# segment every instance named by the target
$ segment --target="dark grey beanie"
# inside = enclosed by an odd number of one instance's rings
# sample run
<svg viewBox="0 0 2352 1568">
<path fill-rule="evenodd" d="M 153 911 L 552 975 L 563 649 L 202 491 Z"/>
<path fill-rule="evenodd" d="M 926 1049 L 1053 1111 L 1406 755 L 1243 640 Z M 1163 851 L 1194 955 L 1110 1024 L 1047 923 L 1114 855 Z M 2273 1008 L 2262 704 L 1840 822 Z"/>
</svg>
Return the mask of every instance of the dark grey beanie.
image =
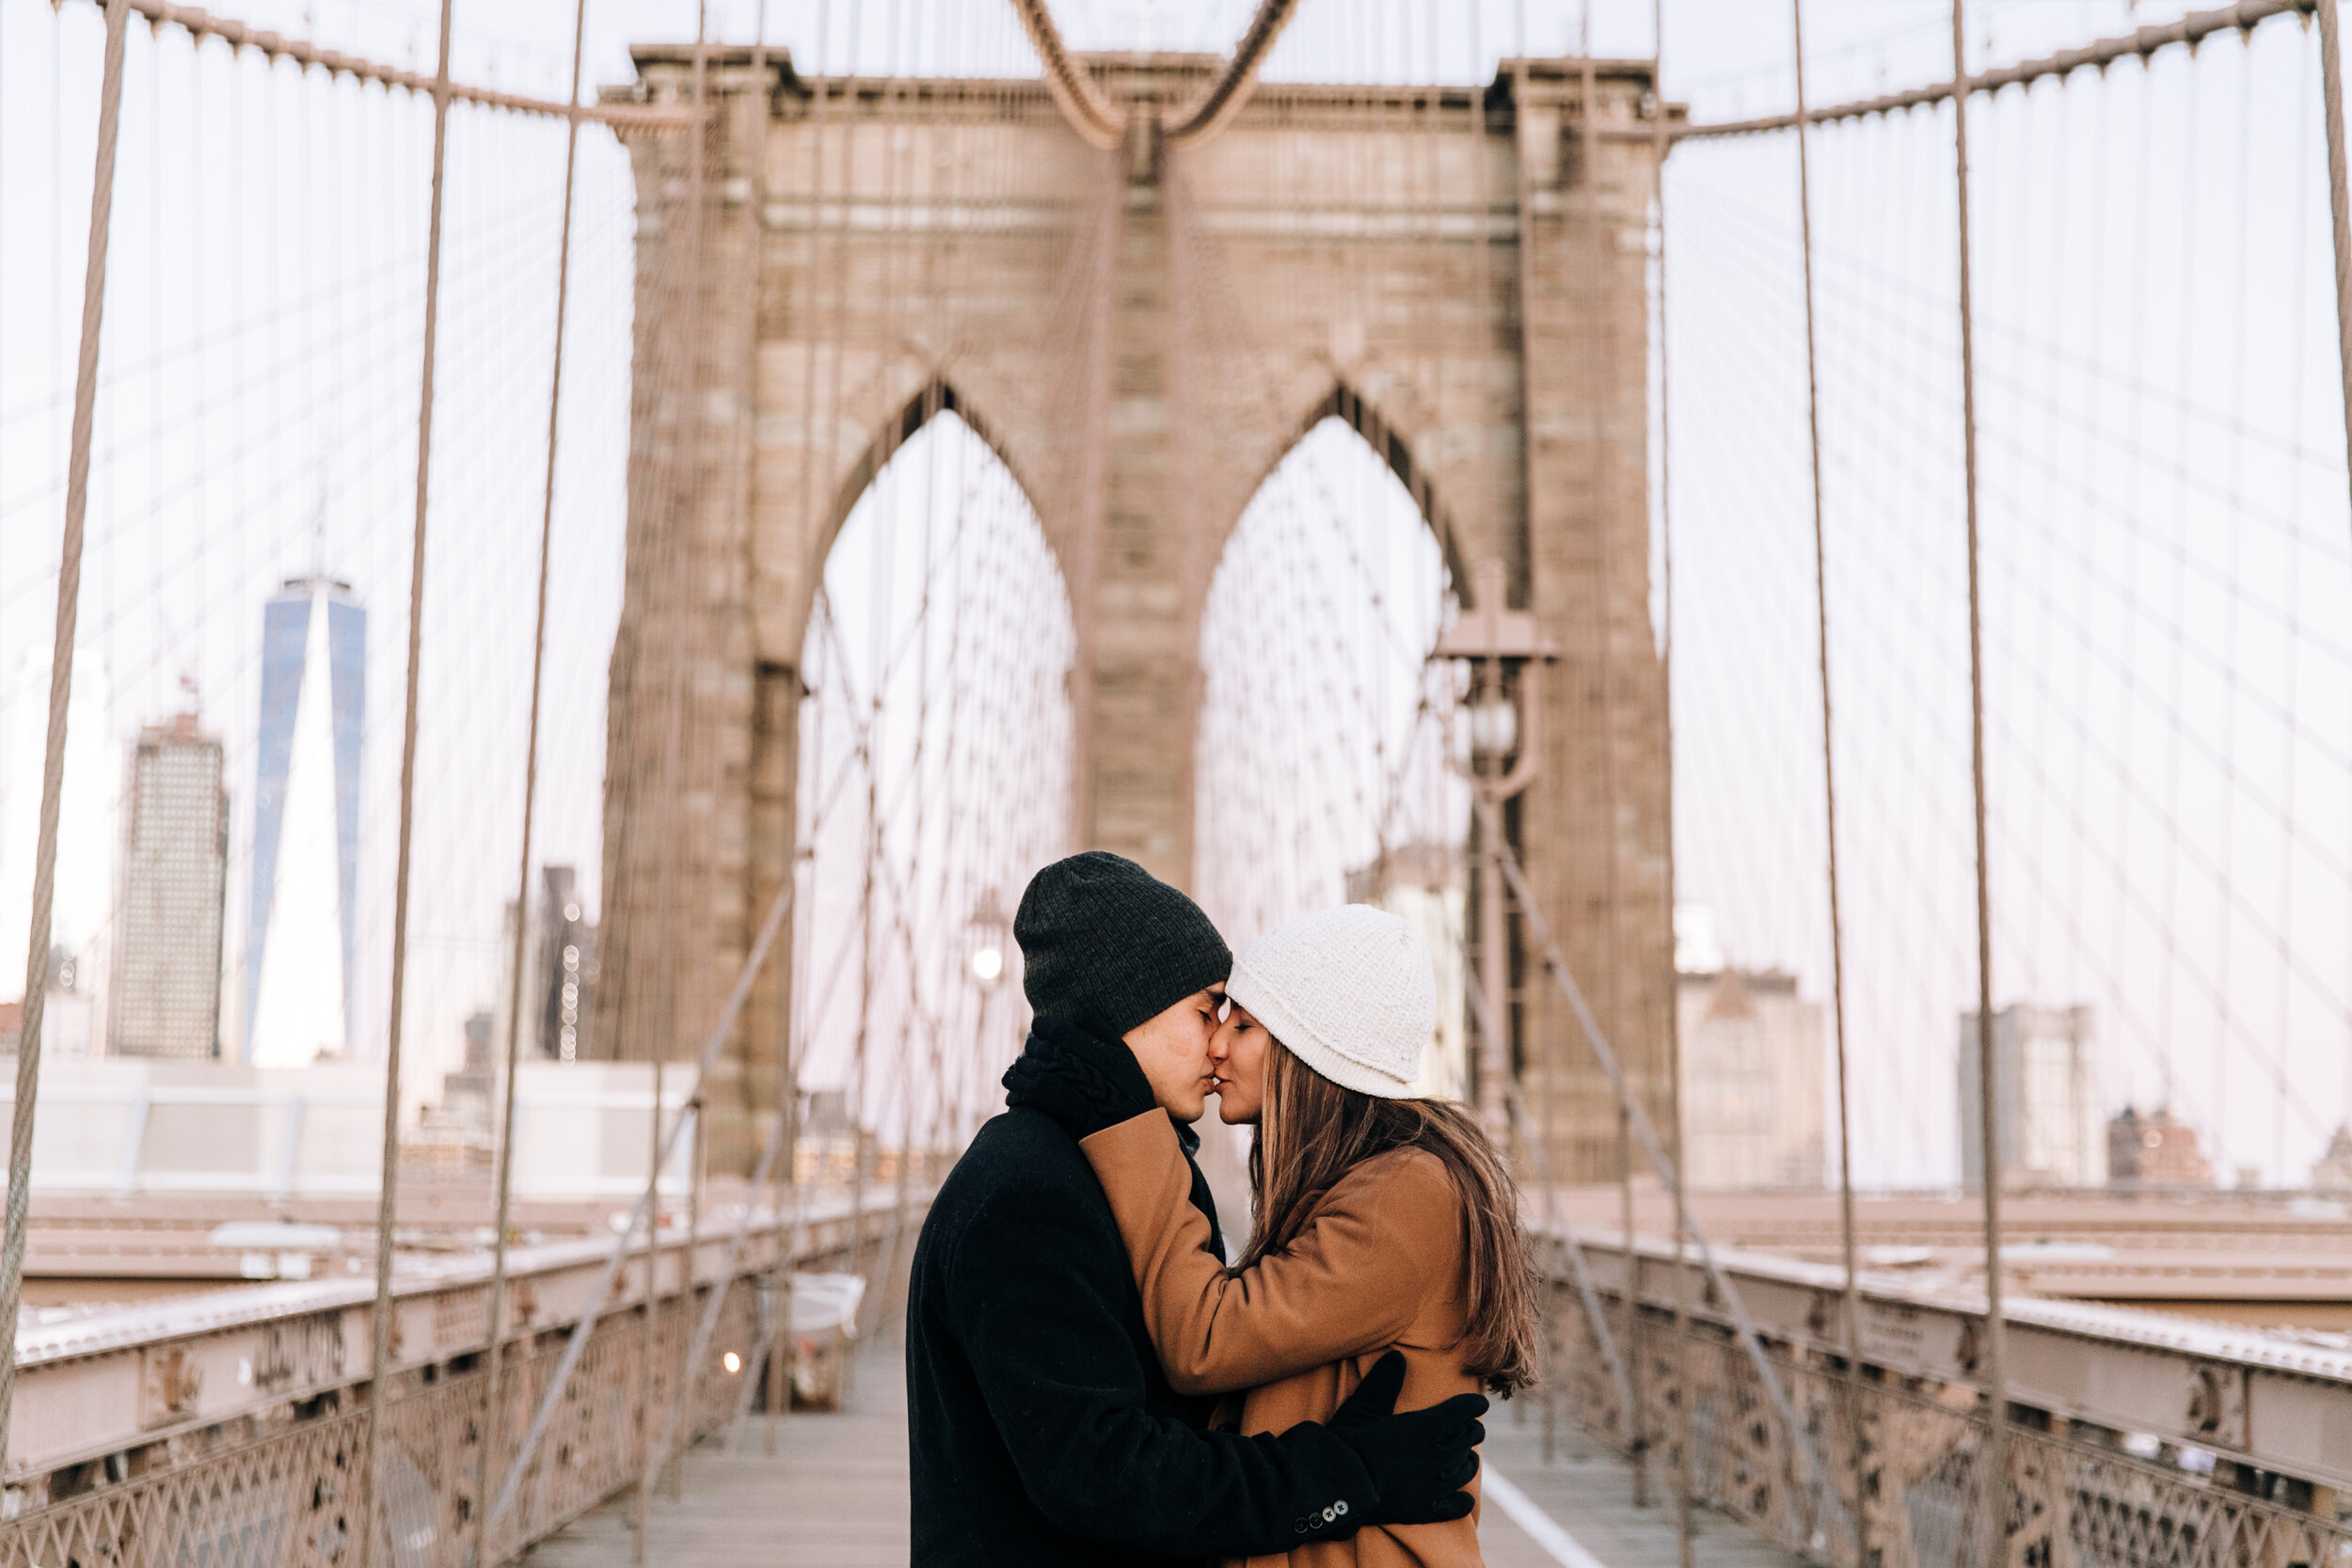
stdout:
<svg viewBox="0 0 2352 1568">
<path fill-rule="evenodd" d="M 1066 1020 L 1116 1038 L 1199 990 L 1223 983 L 1232 969 L 1232 950 L 1193 899 L 1121 855 L 1089 850 L 1049 864 L 1034 877 L 1022 897 L 1012 929 L 1025 959 L 1025 991 L 1037 1017 Z"/>
</svg>

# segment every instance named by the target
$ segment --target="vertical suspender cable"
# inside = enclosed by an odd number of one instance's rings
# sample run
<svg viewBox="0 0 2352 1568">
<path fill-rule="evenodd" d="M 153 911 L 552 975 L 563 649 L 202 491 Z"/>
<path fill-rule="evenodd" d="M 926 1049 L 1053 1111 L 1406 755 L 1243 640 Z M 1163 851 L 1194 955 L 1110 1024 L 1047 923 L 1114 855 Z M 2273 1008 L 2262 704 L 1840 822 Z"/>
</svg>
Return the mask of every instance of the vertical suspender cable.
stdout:
<svg viewBox="0 0 2352 1568">
<path fill-rule="evenodd" d="M 1590 264 L 1587 306 L 1589 344 L 1584 381 L 1592 417 L 1591 513 L 1597 544 L 1597 672 L 1600 688 L 1602 777 L 1607 840 L 1604 849 L 1608 921 L 1605 930 L 1606 997 L 1612 1034 L 1623 1034 L 1619 929 L 1622 919 L 1616 836 L 1618 815 L 1613 655 L 1613 576 L 1607 499 L 1606 403 L 1611 395 L 1610 328 L 1605 315 L 1610 248 L 1604 241 L 1599 197 L 1597 73 L 1590 38 L 1591 0 L 1585 0 L 1581 14 L 1580 51 L 1581 57 L 1578 148 Z M 1646 1507 L 1648 1473 L 1640 1347 L 1639 1258 L 1634 1240 L 1633 1137 L 1629 1113 L 1620 1106 L 1616 1132 L 1623 1245 L 1625 1337 L 1630 1402 L 1624 1418 L 1624 1434 L 1633 1464 L 1633 1502 Z"/>
<path fill-rule="evenodd" d="M 424 309 L 422 324 L 419 425 L 397 838 L 397 855 L 383 1114 L 379 1200 L 375 1244 L 376 1290 L 372 1314 L 368 1412 L 362 1473 L 366 1502 L 358 1517 L 366 1534 L 358 1559 L 363 1565 L 374 1561 L 378 1537 L 375 1521 L 382 1496 L 380 1466 L 392 1317 L 393 1233 L 396 1221 L 399 1100 L 408 909 L 412 871 L 413 818 L 435 375 L 450 85 L 450 60 L 453 0 L 441 0 L 434 96 L 434 135 Z"/>
<path fill-rule="evenodd" d="M 700 517 L 690 498 L 698 493 L 700 419 L 696 413 L 708 148 L 707 87 L 707 3 L 697 4 L 697 30 L 692 64 L 692 115 L 688 135 L 688 251 L 685 291 L 683 436 L 679 443 L 687 473 L 654 502 L 669 522 L 668 557 L 671 568 L 667 705 L 662 771 L 671 799 L 664 802 L 669 846 L 659 871 L 659 907 L 666 928 L 675 928 L 675 880 L 687 846 L 684 810 L 680 804 L 684 715 L 693 683 L 688 677 L 688 630 L 697 621 L 686 597 L 699 579 L 694 558 Z M 633 1562 L 645 1562 L 654 1467 L 654 1377 L 660 1312 L 660 1207 L 659 1196 L 664 1140 L 661 1124 L 668 1060 L 676 1046 L 675 964 L 664 961 L 658 978 L 657 1037 L 651 1040 L 653 1078 L 644 1314 L 641 1324 L 637 1417 L 638 1469 L 633 1510 Z M 693 1115 L 699 1133 L 703 1073 L 698 1072 L 683 1114 Z M 691 1276 L 691 1246 L 682 1266 Z"/>
<path fill-rule="evenodd" d="M 82 319 L 72 414 L 41 790 L 12 1120 L 4 1248 L 0 1248 L 0 1332 L 7 1334 L 7 1354 L 0 1356 L 0 1475 L 4 1477 L 12 1413 L 16 1327 L 22 1293 L 43 1018 L 49 976 L 49 955 L 69 704 L 72 686 L 110 230 L 129 0 L 108 0 Z"/>
<path fill-rule="evenodd" d="M 532 679 L 527 730 L 525 782 L 506 1037 L 496 1135 L 497 1180 L 485 1390 L 476 1495 L 475 1563 L 489 1563 L 486 1495 L 503 1426 L 503 1357 L 517 1070 L 524 967 L 528 946 L 531 870 L 548 596 L 552 512 L 557 472 L 561 395 L 574 210 L 586 0 L 576 0 L 575 44 L 566 133 L 566 153 L 559 255 Z"/>
<path fill-rule="evenodd" d="M 825 114 L 832 88 L 827 72 L 831 0 L 819 0 L 817 17 L 817 40 L 807 112 L 810 148 L 808 177 L 807 238 L 799 289 L 804 304 L 797 312 L 803 345 L 799 525 L 804 538 L 813 526 L 814 498 L 818 480 L 816 457 L 817 338 L 804 325 L 815 320 L 816 293 L 822 267 Z M 769 1370 L 770 1404 L 765 1437 L 768 1454 L 776 1452 L 778 1422 L 789 1412 L 789 1386 L 779 1361 L 792 1342 L 789 1331 L 794 1275 L 808 1196 L 798 1177 L 799 1097 L 792 1044 L 793 998 L 787 990 L 779 1018 L 779 1050 L 784 1078 L 779 1089 L 790 1132 L 782 1180 L 792 1185 L 794 1220 L 784 1244 L 781 1291 L 772 1297 L 776 1323 L 771 1342 Z M 797 774 L 786 831 L 789 841 L 798 844 L 799 789 Z M 784 880 L 796 885 L 800 864 L 796 854 L 787 857 Z M 796 666 L 796 677 L 805 691 L 804 671 Z"/>
<path fill-rule="evenodd" d="M 1620 1357 L 1583 1268 L 1582 1253 L 1552 1218 L 1556 1186 L 1549 1155 L 1557 1124 L 1557 1063 L 1553 1052 L 1545 1052 L 1540 1133 L 1530 1135 L 1523 1096 L 1508 1074 L 1507 955 L 1495 939 L 1506 927 L 1500 864 L 1489 864 L 1480 871 L 1487 902 L 1482 914 L 1482 953 L 1494 957 L 1478 1018 L 1482 1037 L 1502 1043 L 1497 1057 L 1506 1068 L 1498 1086 L 1506 1091 L 1512 1121 L 1544 1184 L 1548 1227 L 1561 1235 L 1622 1402 L 1629 1411 L 1635 1405 L 1634 1386 L 1625 1363 L 1640 1354 L 1630 1338 Z M 1521 398 L 1523 514 L 1528 530 L 1527 555 L 1532 585 L 1534 504 L 1536 483 L 1532 414 L 1534 375 L 1530 311 L 1535 295 L 1533 182 L 1525 130 L 1530 96 L 1525 5 L 1514 4 L 1513 115 L 1519 337 L 1519 387 Z M 1554 1458 L 1558 1410 L 1557 1377 L 1544 1378 L 1542 1460 L 1548 1465 Z M 1557 1314 L 1547 1314 L 1547 1351 L 1555 1369 L 1560 1359 Z M 1493 676 L 1500 690 L 1499 670 Z"/>
<path fill-rule="evenodd" d="M 1499 890 L 1481 886 L 1479 929 L 1481 982 L 1490 995 L 1489 1030 L 1483 1030 L 1479 1068 L 1479 1101 L 1488 1133 L 1499 1148 L 1505 1148 L 1510 1134 L 1506 1097 L 1517 1074 L 1513 1033 L 1515 1018 L 1508 974 L 1507 907 Z M 1492 197 L 1487 142 L 1489 128 L 1486 95 L 1474 79 L 1466 95 L 1477 179 L 1474 237 L 1477 284 L 1491 301 L 1490 235 Z M 1533 534 L 1533 467 L 1524 470 L 1521 522 L 1516 540 L 1504 518 L 1505 506 L 1495 469 L 1486 475 L 1493 553 L 1506 562 L 1502 609 L 1507 605 L 1509 574 L 1514 567 L 1532 585 L 1527 535 Z M 1522 377 L 1530 360 L 1524 269 L 1526 253 L 1523 202 L 1518 247 L 1522 274 L 1518 309 Z M 1467 9 L 1473 78 L 1479 49 L 1477 7 Z M 1502 689 L 1501 660 L 1481 665 L 1497 690 Z M 1433 11 L 1431 68 L 1433 78 L 1438 71 L 1437 19 Z M 1442 93 L 1432 82 L 1432 105 L 1442 106 Z M 1525 422 L 1526 383 L 1522 381 L 1522 426 Z M 1492 880 L 1491 863 L 1480 874 Z M 1502 759 L 1495 760 L 1495 771 L 1502 772 Z"/>
<path fill-rule="evenodd" d="M 2007 1474 L 2007 1402 L 2001 1261 L 2001 1215 L 1997 1111 L 1998 1065 L 1994 1050 L 1984 725 L 1984 674 L 1982 644 L 1967 131 L 1967 103 L 1971 88 L 1965 60 L 1963 0 L 1952 2 L 1960 347 L 1963 410 L 1971 702 L 1971 744 L 1979 971 L 1977 1029 L 1986 1311 L 1982 1359 L 1986 1417 L 1979 1510 L 1993 1534 L 1993 1557 L 2006 1561 L 2009 1507 Z"/>
<path fill-rule="evenodd" d="M 2316 0 L 2323 104 L 2333 241 L 2334 273 L 2339 330 L 2339 344 L 2348 461 L 2352 461 L 2352 193 L 2347 190 L 2346 126 L 2342 76 L 2342 40 L 2338 0 Z"/>
<path fill-rule="evenodd" d="M 1678 1568 L 1695 1568 L 1693 1428 L 1689 1368 L 1687 1230 L 1683 1221 L 1685 1145 L 1680 1069 L 1679 974 L 1671 931 L 1676 896 L 1675 737 L 1673 700 L 1674 605 L 1674 558 L 1671 502 L 1670 346 L 1667 321 L 1665 164 L 1669 150 L 1668 109 L 1662 83 L 1662 0 L 1653 0 L 1652 148 L 1657 212 L 1657 327 L 1659 339 L 1659 517 L 1661 566 L 1661 681 L 1663 693 L 1665 820 L 1665 895 L 1669 923 L 1667 956 L 1668 1090 L 1675 1164 L 1667 1175 L 1674 1210 L 1673 1373 L 1676 1394 L 1675 1481 Z"/>
<path fill-rule="evenodd" d="M 1840 1236 L 1844 1280 L 1841 1343 L 1847 1364 L 1847 1414 L 1853 1444 L 1854 1497 L 1858 1526 L 1866 1532 L 1861 1556 L 1867 1559 L 1867 1497 L 1862 1476 L 1863 1449 L 1859 1435 L 1860 1298 L 1857 1278 L 1849 1054 L 1847 1039 L 1831 668 L 1819 388 L 1816 295 L 1810 214 L 1809 155 L 1805 93 L 1802 0 L 1791 0 L 1796 105 L 1795 134 L 1798 168 L 1813 533 L 1817 594 L 1817 619 L 1831 955 L 1839 1170 Z"/>
<path fill-rule="evenodd" d="M 1530 1136 L 1521 1096 L 1510 1071 L 1507 949 L 1496 939 L 1506 924 L 1499 866 L 1489 864 L 1482 869 L 1482 987 L 1487 997 L 1477 1016 L 1482 1039 L 1496 1043 L 1490 1058 L 1499 1065 L 1494 1090 L 1496 1100 L 1523 1113 L 1512 1120 L 1545 1183 L 1547 1204 L 1554 1201 L 1548 1148 L 1556 1129 L 1555 1063 L 1546 1052 L 1540 1131 Z M 1530 312 L 1535 293 L 1533 184 L 1525 130 L 1530 102 L 1522 7 L 1515 10 L 1515 62 L 1512 72 L 1518 309 L 1519 388 L 1521 397 L 1523 508 L 1532 574 L 1534 499 L 1535 489 L 1534 444 L 1529 412 L 1534 404 L 1534 358 Z M 1544 1379 L 1542 1454 L 1545 1464 L 1552 1462 L 1557 1418 L 1556 1378 Z M 1616 1379 L 1625 1405 L 1632 1407 L 1631 1386 L 1621 1370 Z M 1493 662 L 1488 677 L 1501 689 L 1499 661 Z M 1594 1324 L 1605 1341 L 1610 1336 L 1597 1316 Z M 1637 1354 L 1629 1340 L 1626 1355 Z"/>
<path fill-rule="evenodd" d="M 678 1344 L 672 1418 L 691 1441 L 691 1347 L 688 1333 L 695 1298 L 694 1270 L 709 1151 L 707 1076 L 697 1076 L 692 1091 L 693 1120 L 687 1181 L 687 1226 L 680 1256 L 675 1329 Z M 694 301 L 691 302 L 699 323 L 699 297 L 705 283 L 704 272 L 707 139 L 711 119 L 708 108 L 709 74 L 707 3 L 698 6 L 697 40 L 693 64 L 696 116 L 706 141 L 695 167 Z M 699 516 L 706 466 L 697 453 L 691 455 L 687 487 L 692 512 Z M 682 1454 L 671 1453 L 668 1481 L 672 1500 L 682 1500 Z M 700 365 L 700 332 L 690 336 L 690 377 Z M 709 946 L 710 904 L 706 898 L 700 908 L 706 932 L 697 946 Z M 665 1052 L 675 1052 L 677 1042 L 675 1022 L 665 1038 Z M 756 261 L 747 293 L 756 312 Z M 756 321 L 745 336 L 755 355 Z M 706 631 L 706 617 L 696 616 L 691 624 L 698 633 Z M 656 1474 L 656 1455 L 645 1456 L 649 1474 Z M 755 234 L 759 218 L 755 204 L 749 216 Z"/>
<path fill-rule="evenodd" d="M 768 0 L 757 0 L 752 55 L 753 89 L 757 101 L 756 136 L 752 158 L 753 202 L 749 229 L 754 295 L 762 266 L 761 250 L 768 199 L 767 148 L 775 90 L 770 86 L 767 32 Z M 797 1098 L 793 1090 L 790 1042 L 790 989 L 796 974 L 788 957 L 778 987 L 776 1154 L 785 1163 L 780 1181 L 788 1183 L 795 1147 Z M 756 1298 L 768 1310 L 761 1343 L 749 1357 L 729 1446 L 738 1446 L 752 1395 L 762 1375 L 771 1378 L 786 1340 L 779 1319 L 785 1296 L 767 1290 Z M 758 342 L 755 304 L 753 330 L 746 334 L 745 395 L 753 420 L 756 419 Z M 766 1164 L 758 1165 L 744 1198 L 747 1221 L 766 1192 Z M 788 847 L 794 825 L 787 819 L 783 877 L 787 881 L 796 877 L 796 863 Z M 746 496 L 756 504 L 756 467 L 755 440 Z M 771 1214 L 780 1245 L 785 1236 L 780 1201 Z M 793 1262 L 787 1252 L 781 1259 L 782 1272 L 788 1277 Z M 745 571 L 752 573 L 754 562 L 747 558 Z M 772 1453 L 773 1422 L 769 1427 Z"/>
</svg>

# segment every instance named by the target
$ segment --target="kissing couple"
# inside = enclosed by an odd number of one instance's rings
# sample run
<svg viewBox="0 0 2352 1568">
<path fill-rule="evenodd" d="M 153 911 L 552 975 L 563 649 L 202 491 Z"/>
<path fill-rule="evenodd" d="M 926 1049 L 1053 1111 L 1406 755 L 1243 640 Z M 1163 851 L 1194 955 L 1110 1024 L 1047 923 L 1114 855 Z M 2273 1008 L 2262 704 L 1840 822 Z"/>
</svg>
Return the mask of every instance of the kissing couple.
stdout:
<svg viewBox="0 0 2352 1568">
<path fill-rule="evenodd" d="M 1312 1568 L 1477 1568 L 1477 1454 L 1487 1400 L 1527 1387 L 1534 1375 L 1537 1297 L 1510 1170 L 1464 1108 L 1411 1093 L 1437 1017 L 1432 957 L 1412 926 L 1360 904 L 1313 913 L 1258 939 L 1236 958 L 1198 905 L 1131 861 L 1097 850 L 1049 864 L 1027 886 L 1013 925 L 1036 1023 L 1005 1081 L 1009 1110 L 984 1125 L 933 1199 L 911 1267 L 906 1337 L 914 1568 L 1104 1568 L 1220 1561 Z M 1230 1266 L 1192 1128 L 1214 1092 L 1224 1122 L 1254 1126 L 1250 1241 Z"/>
</svg>

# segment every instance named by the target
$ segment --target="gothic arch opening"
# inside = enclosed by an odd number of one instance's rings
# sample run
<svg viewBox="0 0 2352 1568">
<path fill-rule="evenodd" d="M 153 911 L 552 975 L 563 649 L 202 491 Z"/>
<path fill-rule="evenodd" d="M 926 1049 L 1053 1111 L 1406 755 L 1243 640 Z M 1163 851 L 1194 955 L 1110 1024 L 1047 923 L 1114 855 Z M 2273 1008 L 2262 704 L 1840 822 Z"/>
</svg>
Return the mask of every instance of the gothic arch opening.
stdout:
<svg viewBox="0 0 2352 1568">
<path fill-rule="evenodd" d="M 994 1079 L 1016 1050 L 1025 1017 L 1009 917 L 1031 872 L 1064 849 L 1072 730 L 1067 688 L 1075 642 L 1063 578 L 1028 496 L 986 438 L 947 396 L 927 397 L 910 408 L 911 425 L 876 456 L 828 551 L 804 633 L 799 717 L 792 1034 L 803 1108 L 803 1175 L 848 1178 L 857 1148 L 953 1150 L 1000 1101 Z"/>
<path fill-rule="evenodd" d="M 1337 393 L 1260 485 L 1228 539 L 1209 588 L 1201 623 L 1202 695 L 1196 773 L 1195 885 L 1204 906 L 1237 947 L 1295 915 L 1347 901 L 1381 902 L 1422 925 L 1439 966 L 1441 1030 L 1423 1076 L 1431 1092 L 1459 1094 L 1463 1088 L 1458 970 L 1460 943 L 1467 796 L 1447 766 L 1454 699 L 1451 671 L 1428 664 L 1428 653 L 1453 610 L 1452 576 L 1433 518 L 1443 518 L 1405 449 L 1350 393 Z"/>
</svg>

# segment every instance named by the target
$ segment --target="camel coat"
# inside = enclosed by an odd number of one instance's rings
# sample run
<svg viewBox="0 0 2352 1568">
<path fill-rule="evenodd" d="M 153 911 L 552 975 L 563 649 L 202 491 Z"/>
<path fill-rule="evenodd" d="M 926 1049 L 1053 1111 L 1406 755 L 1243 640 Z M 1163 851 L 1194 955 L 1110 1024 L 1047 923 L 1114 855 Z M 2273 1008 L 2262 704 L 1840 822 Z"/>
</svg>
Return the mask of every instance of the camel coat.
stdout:
<svg viewBox="0 0 2352 1568">
<path fill-rule="evenodd" d="M 1215 1420 L 1236 1420 L 1243 1434 L 1278 1433 L 1301 1421 L 1327 1421 L 1384 1352 L 1402 1350 L 1407 1370 L 1397 1409 L 1420 1409 L 1479 1387 L 1460 1364 L 1460 1344 L 1465 1333 L 1463 1201 L 1440 1160 L 1423 1149 L 1398 1149 L 1364 1161 L 1317 1199 L 1307 1227 L 1288 1248 L 1234 1275 L 1204 1249 L 1208 1224 L 1190 1200 L 1191 1173 L 1168 1117 L 1155 1110 L 1085 1138 L 1081 1147 L 1105 1191 L 1135 1271 L 1147 1325 L 1172 1387 L 1181 1394 L 1226 1394 Z M 1305 1544 L 1283 1556 L 1245 1560 L 1254 1568 L 1480 1568 L 1476 1509 L 1465 1519 L 1432 1525 L 1367 1528 L 1349 1540 Z"/>
</svg>

